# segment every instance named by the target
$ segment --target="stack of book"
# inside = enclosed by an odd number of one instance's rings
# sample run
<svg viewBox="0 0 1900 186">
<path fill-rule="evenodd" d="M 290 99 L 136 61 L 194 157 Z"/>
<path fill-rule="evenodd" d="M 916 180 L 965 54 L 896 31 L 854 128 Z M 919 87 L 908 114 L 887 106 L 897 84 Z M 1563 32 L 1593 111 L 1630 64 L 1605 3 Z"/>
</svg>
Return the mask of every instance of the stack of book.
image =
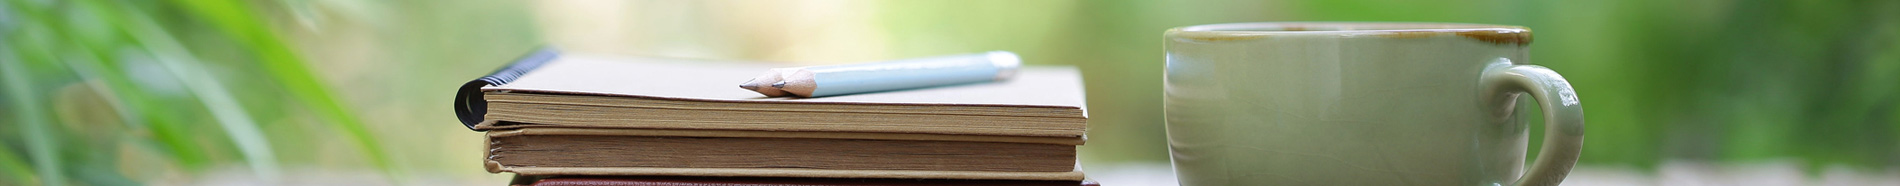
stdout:
<svg viewBox="0 0 1900 186">
<path fill-rule="evenodd" d="M 1086 116 L 1079 72 L 1069 67 L 1023 67 L 1015 79 L 997 82 L 813 98 L 768 98 L 735 86 L 772 67 L 760 64 L 556 53 L 549 49 L 528 55 L 493 74 L 464 85 L 457 96 L 456 111 L 469 130 L 486 131 L 485 167 L 492 173 L 511 172 L 531 180 L 516 184 L 555 185 L 578 183 L 622 183 L 605 185 L 670 185 L 659 183 L 738 182 L 768 185 L 840 185 L 844 183 L 878 183 L 882 185 L 980 184 L 985 185 L 1089 185 L 1076 162 L 1076 147 L 1085 141 Z"/>
</svg>

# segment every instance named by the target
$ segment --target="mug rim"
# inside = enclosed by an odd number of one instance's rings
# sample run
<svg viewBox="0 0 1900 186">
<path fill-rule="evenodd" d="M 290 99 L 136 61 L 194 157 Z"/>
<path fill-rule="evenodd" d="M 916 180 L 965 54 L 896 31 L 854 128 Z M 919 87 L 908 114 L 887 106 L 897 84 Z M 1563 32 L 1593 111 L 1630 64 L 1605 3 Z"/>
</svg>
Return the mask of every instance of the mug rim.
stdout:
<svg viewBox="0 0 1900 186">
<path fill-rule="evenodd" d="M 1407 38 L 1416 38 L 1443 35 L 1456 35 L 1497 44 L 1505 44 L 1528 45 L 1531 40 L 1531 30 L 1522 26 L 1462 23 L 1406 22 L 1249 22 L 1245 23 L 1229 23 L 1196 25 L 1170 28 L 1164 35 L 1171 39 L 1183 39 L 1195 41 L 1230 41 L 1247 40 L 1277 36 L 1322 35 L 1332 35 L 1348 37 L 1359 36 L 1377 36 Z"/>
</svg>

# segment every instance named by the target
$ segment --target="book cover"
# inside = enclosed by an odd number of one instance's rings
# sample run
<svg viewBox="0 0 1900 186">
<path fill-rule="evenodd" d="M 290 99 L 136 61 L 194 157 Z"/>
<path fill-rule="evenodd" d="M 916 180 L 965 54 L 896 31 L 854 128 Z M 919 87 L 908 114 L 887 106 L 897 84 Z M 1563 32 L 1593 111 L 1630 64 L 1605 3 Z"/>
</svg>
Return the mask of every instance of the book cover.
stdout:
<svg viewBox="0 0 1900 186">
<path fill-rule="evenodd" d="M 558 177 L 542 179 L 535 182 L 531 186 L 958 186 L 973 185 L 996 186 L 1100 186 L 1092 181 L 1039 181 L 1017 180 L 952 180 L 930 179 L 831 179 L 785 178 L 731 177 Z"/>
</svg>

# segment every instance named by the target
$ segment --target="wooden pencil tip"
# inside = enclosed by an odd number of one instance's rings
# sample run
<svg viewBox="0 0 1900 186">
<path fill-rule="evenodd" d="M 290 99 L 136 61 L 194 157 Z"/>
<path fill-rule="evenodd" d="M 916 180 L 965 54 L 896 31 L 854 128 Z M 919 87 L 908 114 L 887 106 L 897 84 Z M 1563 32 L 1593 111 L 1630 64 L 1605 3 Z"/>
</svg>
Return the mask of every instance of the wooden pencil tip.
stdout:
<svg viewBox="0 0 1900 186">
<path fill-rule="evenodd" d="M 757 90 L 761 87 L 753 81 L 757 80 L 756 79 L 750 80 L 739 85 L 739 87 L 743 89 L 753 90 Z"/>
</svg>

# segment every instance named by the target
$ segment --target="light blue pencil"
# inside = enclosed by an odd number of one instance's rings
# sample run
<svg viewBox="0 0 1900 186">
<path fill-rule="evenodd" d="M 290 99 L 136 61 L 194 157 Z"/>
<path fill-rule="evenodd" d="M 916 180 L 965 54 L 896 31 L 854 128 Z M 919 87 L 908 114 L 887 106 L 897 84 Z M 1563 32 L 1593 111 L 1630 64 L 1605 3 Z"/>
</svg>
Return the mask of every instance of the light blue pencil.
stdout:
<svg viewBox="0 0 1900 186">
<path fill-rule="evenodd" d="M 909 59 L 873 63 L 804 67 L 782 74 L 781 81 L 771 86 L 801 97 L 817 97 L 883 91 L 999 81 L 1013 77 L 1021 61 L 1016 54 L 1005 51 L 994 51 L 983 53 Z"/>
</svg>

